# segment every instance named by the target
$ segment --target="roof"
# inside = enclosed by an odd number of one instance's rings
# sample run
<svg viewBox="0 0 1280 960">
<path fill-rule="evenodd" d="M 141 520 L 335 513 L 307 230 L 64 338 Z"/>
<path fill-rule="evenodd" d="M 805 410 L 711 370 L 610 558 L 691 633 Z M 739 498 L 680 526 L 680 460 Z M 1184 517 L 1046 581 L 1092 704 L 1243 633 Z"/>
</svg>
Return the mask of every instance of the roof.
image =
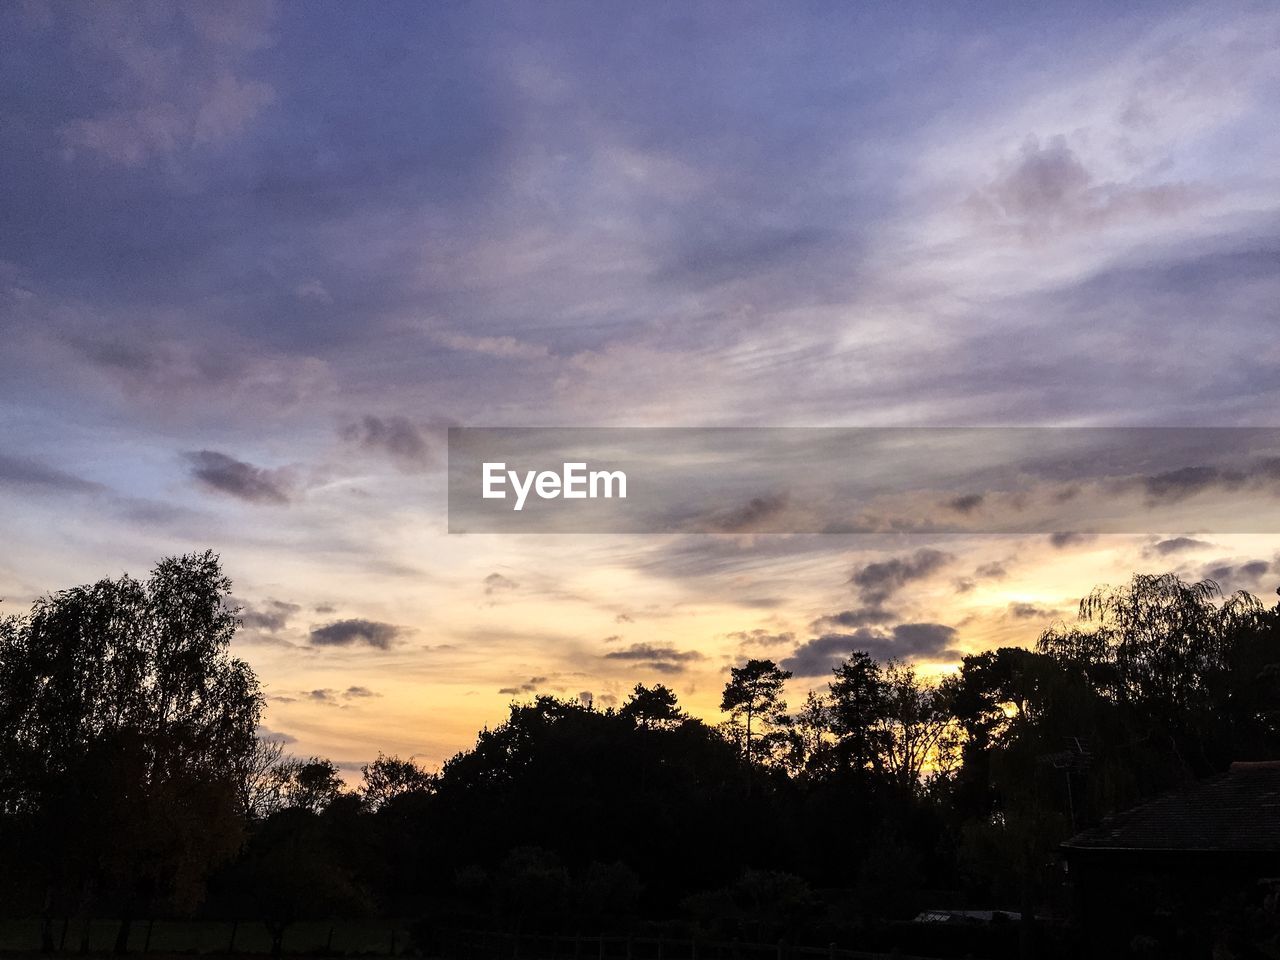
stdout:
<svg viewBox="0 0 1280 960">
<path fill-rule="evenodd" d="M 1226 774 L 1192 784 L 1104 820 L 1099 826 L 1080 832 L 1062 845 L 1069 850 L 1202 851 L 1236 853 L 1280 853 L 1280 760 L 1255 763 L 1234 763 Z"/>
</svg>

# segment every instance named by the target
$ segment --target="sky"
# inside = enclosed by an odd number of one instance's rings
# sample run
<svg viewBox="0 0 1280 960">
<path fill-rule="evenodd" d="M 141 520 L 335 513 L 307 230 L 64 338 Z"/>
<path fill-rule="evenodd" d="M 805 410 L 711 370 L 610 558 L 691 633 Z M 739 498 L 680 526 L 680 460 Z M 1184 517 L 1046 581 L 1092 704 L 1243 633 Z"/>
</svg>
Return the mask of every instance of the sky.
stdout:
<svg viewBox="0 0 1280 960">
<path fill-rule="evenodd" d="M 263 726 L 296 753 L 329 756 L 350 772 L 383 750 L 436 766 L 535 691 L 617 704 L 636 682 L 669 684 L 693 713 L 714 721 L 729 664 L 764 655 L 792 668 L 794 704 L 854 645 L 943 673 L 966 651 L 1033 642 L 1095 585 L 1166 570 L 1271 597 L 1280 578 L 1280 537 L 1203 527 L 1103 536 L 1056 534 L 447 534 L 445 436 L 448 426 L 856 427 L 985 426 L 1273 426 L 1280 393 L 1280 9 L 1273 4 L 343 3 L 302 3 L 5 3 L 0 12 L 0 611 L 18 613 L 45 591 L 148 568 L 162 556 L 211 548 L 220 553 L 245 621 L 233 649 L 257 670 L 269 699 Z"/>
</svg>

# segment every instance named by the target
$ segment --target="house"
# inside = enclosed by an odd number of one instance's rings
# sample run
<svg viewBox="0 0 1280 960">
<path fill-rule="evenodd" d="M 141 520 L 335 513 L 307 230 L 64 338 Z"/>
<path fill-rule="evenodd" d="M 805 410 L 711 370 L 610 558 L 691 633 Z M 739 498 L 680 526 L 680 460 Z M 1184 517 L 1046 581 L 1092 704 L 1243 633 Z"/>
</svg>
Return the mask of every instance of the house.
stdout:
<svg viewBox="0 0 1280 960">
<path fill-rule="evenodd" d="M 1256 943 L 1280 941 L 1280 916 L 1277 912 L 1277 884 L 1280 877 L 1280 761 L 1233 764 L 1227 773 L 1192 784 L 1109 818 L 1062 844 L 1084 956 L 1258 956 Z"/>
</svg>

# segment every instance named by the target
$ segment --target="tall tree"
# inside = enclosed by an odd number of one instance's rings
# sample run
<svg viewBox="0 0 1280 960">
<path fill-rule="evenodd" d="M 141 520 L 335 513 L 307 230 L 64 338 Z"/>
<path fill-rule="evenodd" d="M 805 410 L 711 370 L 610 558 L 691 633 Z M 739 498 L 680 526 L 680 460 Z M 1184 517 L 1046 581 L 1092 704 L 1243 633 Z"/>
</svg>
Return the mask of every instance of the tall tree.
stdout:
<svg viewBox="0 0 1280 960">
<path fill-rule="evenodd" d="M 640 726 L 648 728 L 665 728 L 677 724 L 685 719 L 685 714 L 679 708 L 676 694 L 663 684 L 655 684 L 652 688 L 638 683 L 627 700 L 619 710 L 620 715 L 632 720 Z"/>
<path fill-rule="evenodd" d="M 435 776 L 411 759 L 402 759 L 397 756 L 389 756 L 379 753 L 376 760 L 361 767 L 363 782 L 360 793 L 368 809 L 377 810 L 395 798 L 409 794 L 425 794 L 434 789 Z"/>
<path fill-rule="evenodd" d="M 1189 772 L 1202 775 L 1224 767 L 1233 757 L 1235 741 L 1258 735 L 1259 727 L 1274 727 L 1275 684 L 1259 683 L 1280 659 L 1277 643 L 1277 611 L 1265 609 L 1256 598 L 1242 591 L 1223 601 L 1216 581 L 1186 583 L 1173 574 L 1137 575 L 1120 587 L 1098 587 L 1080 603 L 1078 624 L 1048 630 L 1039 639 L 1039 649 L 1082 677 L 1132 730 L 1155 734 L 1173 747 L 1171 780 Z"/>
<path fill-rule="evenodd" d="M 280 769 L 285 781 L 282 791 L 283 806 L 287 809 L 297 809 L 320 813 L 329 808 L 344 792 L 344 785 L 335 763 L 328 759 L 314 756 L 304 760 L 293 758 L 282 762 Z"/>
<path fill-rule="evenodd" d="M 749 659 L 743 666 L 731 668 L 731 676 L 723 691 L 721 710 L 730 714 L 731 720 L 744 724 L 744 755 L 749 766 L 753 761 L 753 741 L 756 736 L 756 728 L 763 727 L 760 737 L 770 737 L 789 724 L 786 702 L 782 698 L 785 682 L 792 677 L 792 672 L 781 669 L 774 661 L 767 659 Z"/>
<path fill-rule="evenodd" d="M 866 652 L 854 651 L 833 669 L 834 678 L 829 685 L 831 700 L 829 709 L 832 729 L 837 738 L 839 750 L 843 760 L 855 768 L 883 772 L 886 741 L 885 717 L 887 712 L 885 681 L 879 663 Z"/>
<path fill-rule="evenodd" d="M 213 552 L 163 559 L 144 583 L 125 576 L 40 597 L 26 616 L 8 619 L 0 631 L 0 785 L 3 809 L 22 817 L 46 850 L 36 863 L 48 865 L 49 899 L 84 913 L 96 906 L 115 906 L 123 920 L 116 948 L 127 949 L 130 918 L 160 899 L 181 910 L 198 903 L 209 868 L 235 853 L 240 843 L 243 772 L 251 763 L 263 699 L 251 668 L 228 653 L 237 620 L 228 600 L 231 586 Z"/>
<path fill-rule="evenodd" d="M 812 690 L 807 693 L 805 702 L 794 718 L 790 739 L 789 769 L 797 774 L 815 771 L 829 761 L 832 736 L 832 712 L 830 702 L 820 694 Z"/>
<path fill-rule="evenodd" d="M 945 697 L 934 684 L 924 683 L 910 665 L 892 659 L 883 667 L 864 652 L 856 651 L 834 669 L 834 680 L 830 683 L 832 724 L 845 760 L 858 768 L 869 768 L 908 793 L 917 789 L 926 770 L 939 768 L 945 761 L 946 736 L 951 722 Z"/>
</svg>

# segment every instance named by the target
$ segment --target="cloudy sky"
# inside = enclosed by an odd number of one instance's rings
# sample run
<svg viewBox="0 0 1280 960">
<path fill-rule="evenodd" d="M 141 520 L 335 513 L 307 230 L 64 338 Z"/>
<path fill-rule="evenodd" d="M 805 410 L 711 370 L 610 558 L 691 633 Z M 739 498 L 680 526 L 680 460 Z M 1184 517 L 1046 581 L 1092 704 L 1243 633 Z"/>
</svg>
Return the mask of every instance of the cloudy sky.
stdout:
<svg viewBox="0 0 1280 960">
<path fill-rule="evenodd" d="M 729 662 L 763 654 L 791 666 L 795 700 L 853 645 L 943 670 L 965 651 L 1031 641 L 1094 584 L 1167 569 L 1273 595 L 1280 537 L 1205 529 L 1203 524 L 1122 536 L 447 535 L 443 434 L 446 426 L 1273 426 L 1280 393 L 1280 11 L 1272 4 L 509 4 L 10 4 L 0 5 L 0 609 L 17 613 L 42 591 L 147 567 L 159 556 L 208 547 L 220 551 L 245 615 L 237 650 L 256 667 L 271 697 L 266 723 L 295 749 L 356 765 L 382 749 L 436 764 L 534 690 L 614 701 L 637 681 L 670 683 L 694 711 L 712 719 Z"/>
</svg>

